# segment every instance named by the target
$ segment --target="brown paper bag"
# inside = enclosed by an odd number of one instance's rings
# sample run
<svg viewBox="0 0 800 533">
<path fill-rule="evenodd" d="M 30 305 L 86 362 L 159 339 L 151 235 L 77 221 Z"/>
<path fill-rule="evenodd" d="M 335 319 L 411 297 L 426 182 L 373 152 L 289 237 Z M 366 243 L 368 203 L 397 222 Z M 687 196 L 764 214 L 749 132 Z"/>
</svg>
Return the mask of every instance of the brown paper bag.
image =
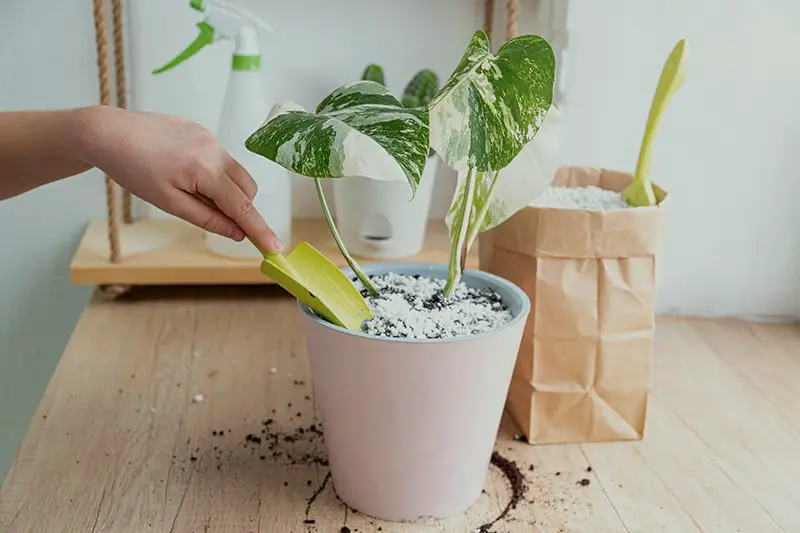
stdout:
<svg viewBox="0 0 800 533">
<path fill-rule="evenodd" d="M 654 186 L 660 206 L 603 211 L 525 207 L 504 223 L 481 235 L 479 243 L 480 268 L 518 284 L 529 295 L 532 305 L 505 406 L 530 443 L 567 443 L 642 439 L 650 384 L 654 329 L 655 259 L 665 228 L 665 191 Z M 620 191 L 631 182 L 631 174 L 581 167 L 563 167 L 555 174 L 553 186 L 593 186 Z"/>
</svg>

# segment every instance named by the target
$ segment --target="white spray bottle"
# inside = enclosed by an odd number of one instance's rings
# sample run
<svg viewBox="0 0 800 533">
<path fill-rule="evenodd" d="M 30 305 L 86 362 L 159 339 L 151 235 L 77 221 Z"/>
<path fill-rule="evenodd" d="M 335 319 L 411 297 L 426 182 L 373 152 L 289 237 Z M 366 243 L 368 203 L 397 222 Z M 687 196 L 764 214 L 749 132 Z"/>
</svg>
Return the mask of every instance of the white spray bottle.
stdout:
<svg viewBox="0 0 800 533">
<path fill-rule="evenodd" d="M 273 31 L 267 24 L 249 11 L 221 0 L 190 0 L 191 7 L 206 14 L 205 20 L 197 24 L 199 35 L 189 46 L 171 61 L 152 73 L 159 74 L 174 67 L 193 56 L 204 47 L 220 40 L 229 39 L 235 43 L 230 74 L 218 126 L 217 137 L 223 148 L 252 175 L 258 186 L 258 192 L 254 201 L 255 206 L 285 245 L 291 245 L 291 178 L 286 170 L 269 160 L 249 152 L 245 147 L 245 139 L 262 124 L 270 109 L 262 88 L 261 57 L 258 46 L 258 28 Z M 260 257 L 260 253 L 247 239 L 238 242 L 207 232 L 206 243 L 211 250 L 222 255 L 239 258 Z"/>
</svg>

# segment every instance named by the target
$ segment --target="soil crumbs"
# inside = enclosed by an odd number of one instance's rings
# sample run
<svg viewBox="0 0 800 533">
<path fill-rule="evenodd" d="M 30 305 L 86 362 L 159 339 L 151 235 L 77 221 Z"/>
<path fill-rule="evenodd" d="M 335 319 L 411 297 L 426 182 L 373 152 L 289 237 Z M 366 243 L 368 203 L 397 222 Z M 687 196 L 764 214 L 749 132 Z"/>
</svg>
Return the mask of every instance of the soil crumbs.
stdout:
<svg viewBox="0 0 800 533">
<path fill-rule="evenodd" d="M 506 478 L 510 485 L 512 493 L 509 501 L 499 515 L 491 521 L 482 525 L 477 529 L 477 533 L 492 533 L 492 528 L 496 523 L 505 519 L 509 514 L 522 500 L 527 488 L 526 480 L 516 462 L 505 458 L 495 451 L 491 457 L 491 464 L 499 468 Z"/>
<path fill-rule="evenodd" d="M 370 278 L 380 293 L 377 297 L 371 296 L 366 289 L 361 288 L 361 293 L 373 313 L 373 317 L 362 324 L 362 332 L 379 337 L 416 339 L 437 339 L 481 334 L 494 330 L 512 320 L 512 315 L 499 294 L 491 288 L 469 288 L 463 282 L 458 285 L 452 297 L 446 300 L 443 293 L 446 280 L 430 278 L 418 275 L 405 275 L 390 273 Z"/>
<path fill-rule="evenodd" d="M 191 468 L 215 467 L 217 471 L 230 465 L 234 455 L 232 437 L 258 461 L 269 461 L 286 465 L 310 465 L 315 464 L 327 469 L 329 462 L 324 452 L 323 426 L 318 422 L 292 428 L 281 428 L 273 418 L 267 418 L 255 427 L 235 438 L 231 429 L 223 428 L 209 429 L 213 450 L 210 454 L 191 444 L 191 440 L 187 440 Z M 505 505 L 494 519 L 475 528 L 475 533 L 494 533 L 510 523 L 523 519 L 515 517 L 513 512 L 520 504 L 527 503 L 567 514 L 573 511 L 571 507 L 583 503 L 579 492 L 590 485 L 590 479 L 580 476 L 572 477 L 569 472 L 544 472 L 530 464 L 520 466 L 516 461 L 507 458 L 496 451 L 491 455 L 491 463 L 505 478 L 510 491 Z M 315 532 L 320 525 L 310 516 L 312 507 L 319 496 L 332 483 L 329 469 L 320 483 L 315 484 L 309 479 L 303 484 L 308 486 L 309 493 L 301 526 Z M 371 520 L 368 528 L 355 528 L 344 526 L 336 530 L 342 533 L 361 533 L 382 532 L 383 528 Z M 297 420 L 301 413 L 293 413 L 289 420 Z M 582 470 L 586 473 L 593 472 L 592 466 L 587 466 Z M 176 465 L 181 462 L 174 454 L 171 461 Z M 356 510 L 348 509 L 355 515 L 359 514 Z M 569 484 L 573 486 L 573 490 L 568 489 Z M 276 408 L 271 413 L 276 416 Z"/>
</svg>

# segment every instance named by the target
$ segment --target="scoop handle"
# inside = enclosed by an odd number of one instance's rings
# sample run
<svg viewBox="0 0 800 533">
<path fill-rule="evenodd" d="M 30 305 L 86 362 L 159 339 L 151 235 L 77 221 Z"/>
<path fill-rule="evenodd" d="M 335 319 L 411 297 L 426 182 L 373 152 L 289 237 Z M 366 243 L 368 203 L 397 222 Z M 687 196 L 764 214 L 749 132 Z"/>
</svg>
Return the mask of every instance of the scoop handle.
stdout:
<svg viewBox="0 0 800 533">
<path fill-rule="evenodd" d="M 686 70 L 684 61 L 686 45 L 685 39 L 681 39 L 675 46 L 664 64 L 654 96 L 652 101 L 636 167 L 634 181 L 643 184 L 647 179 L 650 172 L 651 150 L 653 138 L 660 123 L 663 112 L 670 99 L 683 83 L 686 77 Z"/>
</svg>

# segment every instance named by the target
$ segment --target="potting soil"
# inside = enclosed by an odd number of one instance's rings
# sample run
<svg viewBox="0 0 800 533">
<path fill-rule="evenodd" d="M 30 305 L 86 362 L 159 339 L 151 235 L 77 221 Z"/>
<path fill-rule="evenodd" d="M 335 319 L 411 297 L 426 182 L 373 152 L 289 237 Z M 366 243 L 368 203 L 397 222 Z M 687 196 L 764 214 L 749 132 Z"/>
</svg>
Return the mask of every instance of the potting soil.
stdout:
<svg viewBox="0 0 800 533">
<path fill-rule="evenodd" d="M 628 209 L 632 208 L 623 198 L 619 192 L 592 186 L 584 187 L 550 187 L 530 205 L 535 207 L 546 208 L 604 210 Z"/>
<path fill-rule="evenodd" d="M 380 337 L 420 339 L 436 339 L 466 336 L 489 332 L 509 322 L 513 316 L 497 292 L 489 288 L 473 289 L 460 282 L 450 300 L 445 298 L 443 292 L 446 281 L 414 275 L 389 274 L 370 277 L 379 292 L 379 297 L 371 297 L 365 289 L 361 291 L 373 313 L 373 317 L 362 324 L 362 332 Z"/>
<path fill-rule="evenodd" d="M 498 516 L 489 522 L 479 526 L 477 533 L 493 533 L 492 528 L 495 524 L 504 520 L 509 514 L 522 500 L 527 488 L 526 481 L 516 462 L 505 458 L 496 451 L 494 451 L 491 457 L 491 464 L 499 468 L 507 479 L 510 485 L 512 493 L 509 501 Z"/>
</svg>

